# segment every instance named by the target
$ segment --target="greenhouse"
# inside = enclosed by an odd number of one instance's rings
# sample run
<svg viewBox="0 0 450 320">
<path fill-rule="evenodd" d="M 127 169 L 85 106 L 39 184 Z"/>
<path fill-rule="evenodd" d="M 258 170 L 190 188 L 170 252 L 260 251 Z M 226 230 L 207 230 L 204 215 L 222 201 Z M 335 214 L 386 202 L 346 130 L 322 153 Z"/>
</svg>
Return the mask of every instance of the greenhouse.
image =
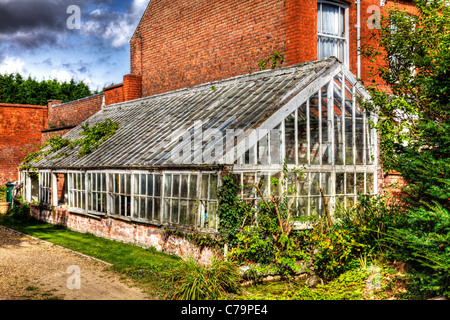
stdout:
<svg viewBox="0 0 450 320">
<path fill-rule="evenodd" d="M 359 194 L 377 194 L 377 134 L 369 125 L 377 120 L 359 108 L 359 102 L 368 96 L 353 74 L 335 58 L 305 63 L 279 69 L 262 71 L 122 103 L 107 106 L 62 137 L 71 141 L 78 140 L 87 123 L 91 126 L 108 120 L 119 125 L 114 134 L 87 154 L 80 157 L 80 145 L 75 144 L 47 153 L 20 174 L 24 187 L 24 199 L 29 202 L 39 202 L 41 207 L 62 208 L 71 213 L 102 219 L 106 217 L 160 227 L 166 225 L 192 226 L 202 229 L 216 230 L 218 225 L 217 209 L 218 203 L 217 194 L 224 172 L 231 172 L 242 187 L 241 197 L 256 206 L 262 196 L 255 191 L 254 184 L 261 181 L 264 193 L 277 193 L 270 181 L 272 177 L 280 178 L 284 164 L 290 169 L 297 168 L 303 175 L 295 194 L 294 209 L 297 217 L 321 216 L 327 204 L 331 212 L 338 201 L 347 206 L 354 203 Z M 296 179 L 296 173 L 290 172 L 287 176 L 287 183 Z"/>
</svg>

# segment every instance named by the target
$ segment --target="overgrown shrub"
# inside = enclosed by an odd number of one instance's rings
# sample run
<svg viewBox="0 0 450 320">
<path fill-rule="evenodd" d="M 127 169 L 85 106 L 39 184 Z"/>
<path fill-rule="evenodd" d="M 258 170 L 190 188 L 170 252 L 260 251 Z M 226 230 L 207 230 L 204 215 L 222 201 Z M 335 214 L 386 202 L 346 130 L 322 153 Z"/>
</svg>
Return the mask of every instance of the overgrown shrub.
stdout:
<svg viewBox="0 0 450 320">
<path fill-rule="evenodd" d="M 444 208 L 436 202 L 434 206 L 422 207 L 410 210 L 406 214 L 402 224 L 396 228 L 391 229 L 385 240 L 386 244 L 391 248 L 391 254 L 393 258 L 407 262 L 411 267 L 411 274 L 409 290 L 415 294 L 418 298 L 426 298 L 437 295 L 450 296 L 450 216 L 449 211 Z"/>
<path fill-rule="evenodd" d="M 11 224 L 18 223 L 24 223 L 33 221 L 37 220 L 31 215 L 30 206 L 27 204 L 22 204 L 19 206 L 15 206 L 8 210 L 8 212 L 0 218 L 2 222 L 6 222 Z"/>
<path fill-rule="evenodd" d="M 199 300 L 218 299 L 229 293 L 238 292 L 240 284 L 240 276 L 237 268 L 232 262 L 217 259 L 213 259 L 210 266 L 206 266 L 201 264 L 195 259 L 191 257 L 183 260 L 179 263 L 174 268 L 167 272 L 166 277 L 168 284 L 172 289 L 167 298 L 179 300 Z"/>
<path fill-rule="evenodd" d="M 1 186 L 0 189 L 0 203 L 2 202 L 6 202 L 6 197 L 7 199 L 6 193 L 7 195 L 7 187 L 5 186 Z"/>
</svg>

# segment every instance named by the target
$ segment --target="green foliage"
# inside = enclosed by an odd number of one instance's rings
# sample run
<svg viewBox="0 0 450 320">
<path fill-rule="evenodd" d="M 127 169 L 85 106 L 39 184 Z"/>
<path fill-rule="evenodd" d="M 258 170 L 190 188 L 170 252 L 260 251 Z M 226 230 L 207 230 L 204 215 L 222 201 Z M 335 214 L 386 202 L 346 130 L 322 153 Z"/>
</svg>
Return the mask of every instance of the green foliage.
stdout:
<svg viewBox="0 0 450 320">
<path fill-rule="evenodd" d="M 115 133 L 119 126 L 116 122 L 112 122 L 108 117 L 104 122 L 98 123 L 93 126 L 94 127 L 89 127 L 89 122 L 82 126 L 83 131 L 79 134 L 83 137 L 77 141 L 81 146 L 78 155 L 80 158 L 90 153 L 97 147 L 112 136 Z"/>
<path fill-rule="evenodd" d="M 10 209 L 9 209 L 7 213 L 0 218 L 1 219 L 0 221 L 2 224 L 5 223 L 13 224 L 18 223 L 29 223 L 37 220 L 31 215 L 30 208 L 30 206 L 26 204 L 23 204 L 19 206 L 14 206 Z"/>
<path fill-rule="evenodd" d="M 83 98 L 94 94 L 84 82 L 80 82 L 76 83 L 73 79 L 69 82 L 59 82 L 56 80 L 46 80 L 38 81 L 29 77 L 25 79 L 19 74 L 8 74 L 0 75 L 0 86 L 2 89 L 0 93 L 0 101 L 3 103 L 26 104 L 39 105 L 47 105 L 47 100 L 62 100 L 63 103 Z"/>
<path fill-rule="evenodd" d="M 109 138 L 115 133 L 119 126 L 117 123 L 113 122 L 109 119 L 107 119 L 103 122 L 97 124 L 90 128 L 88 123 L 82 125 L 83 131 L 79 134 L 84 137 L 73 141 L 59 137 L 52 137 L 35 151 L 28 154 L 18 169 L 25 170 L 33 170 L 33 165 L 49 155 L 56 154 L 50 159 L 56 159 L 66 157 L 70 154 L 69 151 L 78 145 L 81 145 L 78 155 L 80 158 L 92 152 L 98 146 Z M 63 152 L 58 152 L 66 147 L 68 148 Z"/>
<path fill-rule="evenodd" d="M 2 202 L 6 202 L 7 194 L 7 187 L 5 186 L 1 186 L 0 189 L 0 203 Z"/>
<path fill-rule="evenodd" d="M 409 263 L 412 269 L 412 273 L 410 289 L 414 292 L 421 298 L 426 298 L 437 295 L 441 295 L 450 296 L 450 216 L 449 212 L 437 203 L 432 206 L 422 207 L 411 210 L 407 212 L 402 224 L 395 228 L 392 228 L 384 241 L 392 248 L 392 254 L 394 258 Z"/>
<path fill-rule="evenodd" d="M 247 204 L 239 198 L 239 193 L 242 187 L 237 184 L 233 175 L 231 174 L 226 174 L 222 179 L 222 186 L 218 191 L 218 208 L 219 224 L 218 233 L 222 240 L 230 246 L 233 247 L 239 242 L 238 235 L 245 225 L 252 221 L 255 213 L 254 208 Z"/>
<path fill-rule="evenodd" d="M 377 61 L 377 67 L 372 71 L 373 77 L 366 86 L 372 96 L 371 100 L 363 104 L 368 110 L 376 112 L 380 117 L 376 126 L 380 134 L 381 158 L 385 171 L 394 170 L 399 171 L 408 183 L 404 191 L 409 195 L 405 200 L 413 207 L 420 206 L 422 202 L 428 203 L 437 202 L 450 210 L 450 99 L 448 91 L 450 87 L 450 53 L 448 49 L 450 45 L 450 8 L 444 0 L 431 1 L 419 0 L 414 3 L 418 13 L 412 16 L 403 10 L 396 8 L 390 9 L 388 14 L 381 18 L 381 29 L 373 32 L 375 46 L 364 45 L 362 55 Z M 378 84 L 388 85 L 392 92 L 387 92 Z"/>
<path fill-rule="evenodd" d="M 284 56 L 279 53 L 277 52 L 279 51 L 275 51 L 274 53 L 268 56 L 259 62 L 258 61 L 258 65 L 261 71 L 262 71 L 267 69 L 267 64 L 270 60 L 271 62 L 270 64 L 271 68 L 271 69 L 275 69 L 277 66 L 277 62 L 279 62 L 279 66 L 281 66 L 283 64 L 284 60 Z"/>
<path fill-rule="evenodd" d="M 56 152 L 65 147 L 71 145 L 71 141 L 67 139 L 64 139 L 60 137 L 52 137 L 45 143 L 39 147 L 37 151 L 29 153 L 24 159 L 24 160 L 18 169 L 25 170 L 29 170 L 33 168 L 33 163 L 37 163 L 45 157 Z M 54 157 L 54 158 L 63 156 L 62 155 L 58 155 Z"/>
<path fill-rule="evenodd" d="M 282 275 L 288 275 L 298 271 L 299 267 L 297 261 L 304 258 L 305 254 L 299 247 L 298 242 L 292 229 L 292 198 L 288 197 L 294 193 L 299 182 L 302 177 L 301 173 L 296 171 L 296 187 L 287 186 L 287 179 L 288 171 L 285 163 L 281 179 L 273 178 L 271 182 L 274 189 L 280 189 L 281 193 L 274 195 L 266 195 L 261 191 L 263 180 L 254 186 L 262 200 L 259 205 L 259 209 L 256 213 L 236 195 L 238 189 L 231 177 L 227 178 L 219 194 L 229 196 L 219 201 L 219 221 L 226 220 L 220 224 L 226 226 L 225 232 L 226 238 L 233 240 L 228 258 L 239 263 L 254 263 L 266 265 L 270 264 L 276 272 Z M 229 208 L 234 208 L 230 214 Z"/>
<path fill-rule="evenodd" d="M 240 283 L 239 284 L 240 276 L 238 270 L 231 262 L 215 259 L 213 259 L 210 266 L 201 265 L 198 261 L 193 258 L 187 258 L 179 263 L 166 274 L 167 280 L 172 288 L 168 298 L 180 300 L 193 300 L 218 299 L 222 297 L 227 293 L 238 292 Z"/>
<path fill-rule="evenodd" d="M 354 206 L 345 208 L 338 204 L 334 215 L 335 219 L 334 229 L 339 230 L 345 230 L 353 233 L 355 241 L 374 250 L 383 250 L 383 239 L 391 228 L 399 225 L 404 220 L 404 215 L 401 209 L 398 205 L 388 203 L 388 200 L 383 196 L 372 196 L 362 195 Z"/>
</svg>

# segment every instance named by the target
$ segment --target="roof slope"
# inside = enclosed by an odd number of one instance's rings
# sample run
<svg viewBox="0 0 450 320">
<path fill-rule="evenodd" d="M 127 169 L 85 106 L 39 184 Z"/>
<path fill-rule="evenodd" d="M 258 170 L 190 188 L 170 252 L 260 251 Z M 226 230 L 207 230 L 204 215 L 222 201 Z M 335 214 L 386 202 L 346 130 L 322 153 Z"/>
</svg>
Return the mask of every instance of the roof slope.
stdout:
<svg viewBox="0 0 450 320">
<path fill-rule="evenodd" d="M 54 159 L 54 154 L 48 156 L 36 164 L 37 168 L 67 169 L 146 168 L 172 166 L 171 152 L 178 141 L 177 132 L 192 130 L 196 121 L 201 121 L 204 130 L 208 128 L 216 128 L 223 132 L 227 129 L 241 129 L 248 133 L 257 128 L 270 129 L 280 123 L 281 119 L 274 116 L 280 112 L 288 114 L 292 112 L 286 106 L 300 95 L 308 97 L 308 89 L 314 81 L 325 81 L 345 67 L 335 58 L 331 57 L 320 61 L 314 61 L 274 70 L 267 70 L 144 98 L 108 106 L 103 109 L 63 136 L 63 138 L 75 140 L 80 138 L 81 126 L 87 122 L 91 126 L 108 118 L 119 124 L 119 128 L 114 135 L 94 150 L 91 154 L 78 158 L 78 151 L 77 147 L 70 151 L 63 149 L 57 152 L 71 152 L 70 156 Z"/>
</svg>

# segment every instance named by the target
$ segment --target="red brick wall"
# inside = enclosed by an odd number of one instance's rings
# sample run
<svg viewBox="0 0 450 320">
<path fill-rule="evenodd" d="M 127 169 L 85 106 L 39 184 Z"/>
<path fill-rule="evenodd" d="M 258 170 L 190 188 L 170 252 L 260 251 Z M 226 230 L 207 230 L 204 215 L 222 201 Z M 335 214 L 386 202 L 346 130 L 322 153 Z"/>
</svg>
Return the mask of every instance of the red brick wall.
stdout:
<svg viewBox="0 0 450 320">
<path fill-rule="evenodd" d="M 48 118 L 49 128 L 57 128 L 70 126 L 74 126 L 78 125 L 92 115 L 101 110 L 104 94 L 99 94 L 93 96 L 81 99 L 68 103 L 55 105 L 50 102 L 49 107 Z"/>
<path fill-rule="evenodd" d="M 131 74 L 142 75 L 142 97 L 248 73 L 259 70 L 258 62 L 276 51 L 285 56 L 285 66 L 317 59 L 317 0 L 231 0 L 227 1 L 215 0 L 153 0 L 150 4 L 130 42 L 131 60 Z M 357 8 L 354 2 L 347 2 L 349 6 L 349 67 L 353 73 L 357 75 Z M 367 25 L 367 21 L 374 12 L 367 10 L 370 5 L 380 6 L 380 0 L 361 0 L 360 14 L 360 27 L 362 42 L 370 38 L 371 32 Z M 361 78 L 368 79 L 370 61 L 361 57 Z M 410 9 L 414 6 L 409 1 L 404 1 L 400 6 Z M 386 8 L 394 5 L 392 1 L 387 1 Z"/>
<path fill-rule="evenodd" d="M 144 247 L 144 248 L 153 247 L 160 251 L 179 256 L 186 257 L 194 257 L 204 264 L 210 264 L 212 257 L 219 254 L 206 247 L 202 249 L 188 242 L 185 238 L 181 238 L 171 235 L 166 237 L 161 228 L 146 224 L 132 223 L 110 217 L 104 217 L 94 218 L 69 212 L 67 209 L 59 207 L 49 210 L 40 209 L 39 206 L 31 205 L 31 211 L 32 215 L 37 218 L 48 223 L 62 225 L 72 230 L 83 233 L 89 233 L 96 236 Z"/>
<path fill-rule="evenodd" d="M 105 105 L 109 105 L 126 101 L 137 99 L 142 97 L 142 89 L 141 85 L 142 81 L 141 76 L 137 75 L 128 74 L 123 77 L 123 83 L 122 83 L 105 88 Z"/>
<path fill-rule="evenodd" d="M 135 34 L 130 41 L 131 59 L 131 74 L 142 75 L 142 97 L 243 74 L 259 70 L 257 63 L 277 50 L 283 56 L 286 52 L 286 5 L 280 0 L 174 0 L 152 0 Z"/>
<path fill-rule="evenodd" d="M 105 105 L 109 105 L 122 102 L 124 101 L 123 83 L 122 83 L 106 88 L 105 89 Z"/>
<path fill-rule="evenodd" d="M 47 106 L 20 105 L 12 104 L 0 104 L 0 184 L 3 185 L 7 182 L 12 181 L 16 181 L 18 177 L 18 167 L 28 153 L 36 151 L 41 143 L 41 130 L 47 128 Z"/>
</svg>

